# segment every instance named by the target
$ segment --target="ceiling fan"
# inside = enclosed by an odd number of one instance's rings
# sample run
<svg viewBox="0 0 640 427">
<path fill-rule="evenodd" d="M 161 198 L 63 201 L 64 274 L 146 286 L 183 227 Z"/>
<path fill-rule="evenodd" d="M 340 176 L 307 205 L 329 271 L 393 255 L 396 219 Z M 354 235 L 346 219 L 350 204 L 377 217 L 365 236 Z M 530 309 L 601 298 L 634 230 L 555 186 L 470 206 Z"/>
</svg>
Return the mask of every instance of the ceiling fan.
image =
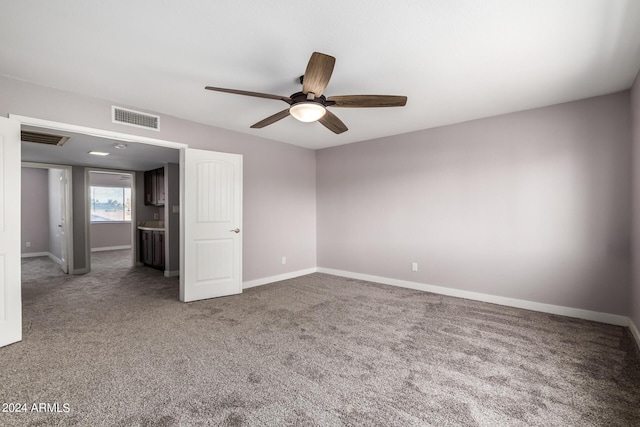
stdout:
<svg viewBox="0 0 640 427">
<path fill-rule="evenodd" d="M 339 134 L 348 130 L 345 124 L 326 107 L 359 108 L 384 107 L 398 107 L 406 105 L 407 96 L 379 95 L 354 95 L 334 96 L 326 98 L 323 93 L 329 82 L 335 63 L 335 58 L 325 54 L 314 52 L 311 56 L 304 75 L 299 78 L 302 85 L 302 92 L 293 93 L 290 97 L 248 91 L 207 86 L 204 88 L 209 90 L 269 99 L 281 100 L 287 103 L 289 107 L 252 125 L 251 128 L 262 128 L 278 121 L 290 115 L 303 122 L 309 122 L 318 121 L 334 133 Z"/>
</svg>

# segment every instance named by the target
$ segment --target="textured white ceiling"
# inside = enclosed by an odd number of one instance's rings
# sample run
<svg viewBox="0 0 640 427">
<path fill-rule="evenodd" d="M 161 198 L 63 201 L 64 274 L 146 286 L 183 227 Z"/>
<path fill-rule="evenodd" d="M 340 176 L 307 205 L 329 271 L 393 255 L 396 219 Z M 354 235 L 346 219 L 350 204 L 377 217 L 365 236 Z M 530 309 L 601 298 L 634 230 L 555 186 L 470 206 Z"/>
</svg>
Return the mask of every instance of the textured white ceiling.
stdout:
<svg viewBox="0 0 640 427">
<path fill-rule="evenodd" d="M 629 88 L 640 66 L 640 0 L 418 0 L 397 2 L 373 0 L 303 2 L 298 0 L 240 1 L 183 0 L 179 2 L 150 0 L 68 1 L 25 0 L 0 2 L 0 75 L 110 100 L 115 103 L 158 112 L 310 148 L 328 147 L 615 92 Z M 298 81 L 313 50 L 336 56 L 336 66 L 325 95 L 386 94 L 409 96 L 406 108 L 356 109 L 332 109 L 350 129 L 342 135 L 333 134 L 318 123 L 301 123 L 290 117 L 263 129 L 249 129 L 250 125 L 287 107 L 280 101 L 204 91 L 205 84 L 288 96 L 300 90 Z"/>
</svg>

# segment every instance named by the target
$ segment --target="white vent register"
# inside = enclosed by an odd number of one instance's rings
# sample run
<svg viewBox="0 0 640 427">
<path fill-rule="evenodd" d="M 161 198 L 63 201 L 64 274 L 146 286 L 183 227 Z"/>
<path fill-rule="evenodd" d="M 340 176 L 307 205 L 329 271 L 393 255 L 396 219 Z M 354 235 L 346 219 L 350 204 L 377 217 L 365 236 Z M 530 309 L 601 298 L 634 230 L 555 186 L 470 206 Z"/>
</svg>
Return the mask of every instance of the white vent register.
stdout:
<svg viewBox="0 0 640 427">
<path fill-rule="evenodd" d="M 159 131 L 159 127 L 160 117 L 158 116 L 140 112 L 115 106 L 112 106 L 112 122 L 140 128 L 149 129 Z"/>
</svg>

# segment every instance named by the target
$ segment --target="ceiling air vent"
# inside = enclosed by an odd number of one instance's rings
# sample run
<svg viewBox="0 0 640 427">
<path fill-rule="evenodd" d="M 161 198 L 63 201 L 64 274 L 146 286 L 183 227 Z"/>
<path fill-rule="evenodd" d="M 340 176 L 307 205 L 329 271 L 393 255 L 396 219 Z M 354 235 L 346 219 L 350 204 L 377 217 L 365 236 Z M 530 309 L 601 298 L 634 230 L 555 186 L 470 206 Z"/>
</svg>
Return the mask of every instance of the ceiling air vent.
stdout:
<svg viewBox="0 0 640 427">
<path fill-rule="evenodd" d="M 21 142 L 29 142 L 50 145 L 62 146 L 71 137 L 65 136 L 45 133 L 30 131 L 26 131 L 22 130 L 21 133 Z"/>
<path fill-rule="evenodd" d="M 160 117 L 132 110 L 126 109 L 120 107 L 112 106 L 112 119 L 113 123 L 118 123 L 131 126 L 159 131 L 159 125 Z"/>
</svg>

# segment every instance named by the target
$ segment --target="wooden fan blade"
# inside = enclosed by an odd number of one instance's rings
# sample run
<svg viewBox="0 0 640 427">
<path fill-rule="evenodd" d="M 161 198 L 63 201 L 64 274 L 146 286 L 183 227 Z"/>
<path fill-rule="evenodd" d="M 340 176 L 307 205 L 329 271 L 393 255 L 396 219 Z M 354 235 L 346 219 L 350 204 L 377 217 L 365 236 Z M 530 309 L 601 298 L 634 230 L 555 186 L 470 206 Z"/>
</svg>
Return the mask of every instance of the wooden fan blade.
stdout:
<svg viewBox="0 0 640 427">
<path fill-rule="evenodd" d="M 327 99 L 327 101 L 336 102 L 332 107 L 355 108 L 384 107 L 396 107 L 405 106 L 407 101 L 407 96 L 375 95 L 347 95 L 345 96 L 333 96 Z"/>
<path fill-rule="evenodd" d="M 269 94 L 262 93 L 249 91 L 240 90 L 223 88 L 214 87 L 210 86 L 206 86 L 205 89 L 208 90 L 223 92 L 248 96 L 271 99 L 280 100 L 289 103 L 290 105 L 292 101 L 289 97 Z"/>
<path fill-rule="evenodd" d="M 324 91 L 331 77 L 335 63 L 335 58 L 331 56 L 316 52 L 314 52 L 309 60 L 303 79 L 303 87 L 302 92 L 305 94 L 312 92 L 316 97 L 320 97 Z"/>
<path fill-rule="evenodd" d="M 251 128 L 262 128 L 269 125 L 274 123 L 290 115 L 289 110 L 290 109 L 286 109 L 282 111 L 264 119 L 258 122 L 251 126 Z"/>
<path fill-rule="evenodd" d="M 340 134 L 348 130 L 345 124 L 336 116 L 331 112 L 327 110 L 324 116 L 318 120 L 320 123 L 333 132 L 337 134 Z"/>
</svg>

